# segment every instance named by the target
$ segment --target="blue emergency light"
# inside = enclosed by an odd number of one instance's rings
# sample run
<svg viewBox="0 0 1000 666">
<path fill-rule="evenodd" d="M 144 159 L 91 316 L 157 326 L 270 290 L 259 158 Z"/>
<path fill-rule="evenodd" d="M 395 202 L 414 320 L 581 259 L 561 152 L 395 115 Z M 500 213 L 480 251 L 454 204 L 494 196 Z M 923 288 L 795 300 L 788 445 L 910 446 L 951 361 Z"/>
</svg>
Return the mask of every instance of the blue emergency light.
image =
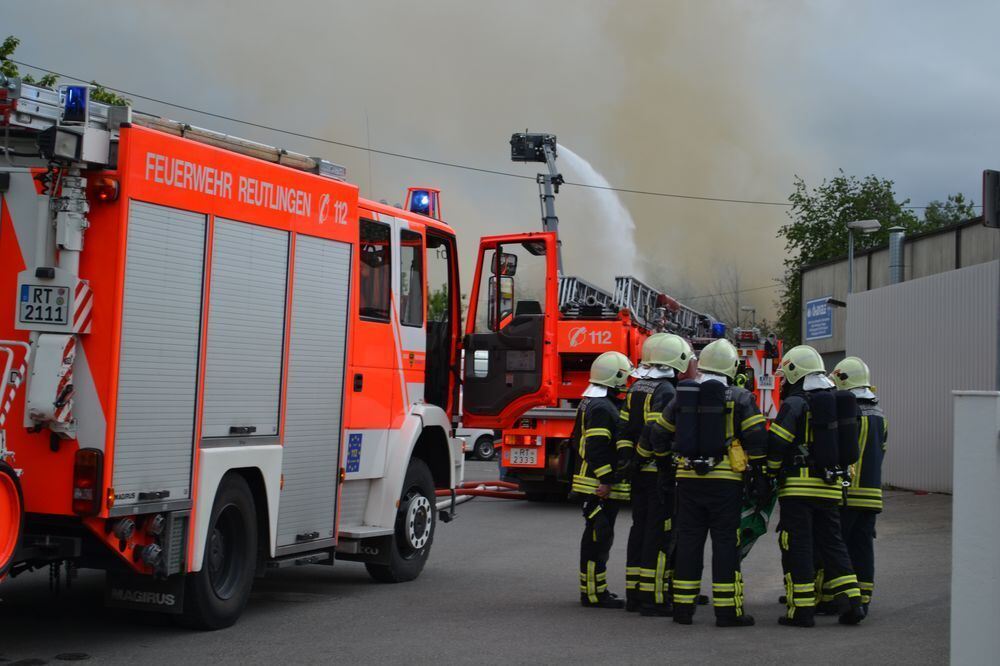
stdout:
<svg viewBox="0 0 1000 666">
<path fill-rule="evenodd" d="M 428 191 L 424 190 L 414 190 L 412 193 L 411 200 L 410 211 L 418 214 L 427 215 L 430 209 L 430 195 Z"/>
<path fill-rule="evenodd" d="M 64 88 L 63 114 L 62 121 L 65 124 L 86 124 L 88 119 L 89 86 L 70 85 Z"/>
<path fill-rule="evenodd" d="M 726 325 L 721 322 L 716 322 L 712 324 L 711 331 L 713 338 L 724 338 L 726 333 Z"/>
<path fill-rule="evenodd" d="M 409 187 L 406 202 L 406 209 L 411 212 L 437 219 L 441 219 L 440 198 L 440 190 L 432 187 Z"/>
</svg>

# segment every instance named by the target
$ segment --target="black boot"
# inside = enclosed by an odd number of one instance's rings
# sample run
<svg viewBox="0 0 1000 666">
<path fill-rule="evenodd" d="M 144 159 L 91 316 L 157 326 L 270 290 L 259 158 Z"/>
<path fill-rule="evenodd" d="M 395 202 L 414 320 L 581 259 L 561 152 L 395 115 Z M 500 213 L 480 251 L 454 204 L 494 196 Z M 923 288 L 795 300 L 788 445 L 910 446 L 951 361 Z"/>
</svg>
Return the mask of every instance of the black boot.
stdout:
<svg viewBox="0 0 1000 666">
<path fill-rule="evenodd" d="M 716 627 L 742 627 L 753 626 L 755 623 L 753 616 L 742 614 L 744 615 L 726 614 L 724 615 L 716 615 Z"/>
<path fill-rule="evenodd" d="M 854 625 L 858 624 L 865 619 L 867 613 L 865 608 L 858 597 L 850 598 L 850 608 L 839 616 L 838 623 L 845 625 Z"/>
<path fill-rule="evenodd" d="M 587 595 L 581 595 L 581 605 L 585 607 L 598 608 L 620 609 L 625 606 L 625 602 L 612 593 L 606 592 L 597 595 L 597 602 L 590 601 Z"/>
<path fill-rule="evenodd" d="M 647 603 L 642 604 L 640 610 L 640 614 L 645 617 L 671 617 L 673 614 L 673 605 L 668 602 L 663 604 Z"/>
<path fill-rule="evenodd" d="M 631 590 L 626 590 L 625 610 L 628 612 L 638 612 L 642 605 L 637 591 Z"/>
<path fill-rule="evenodd" d="M 783 616 L 778 618 L 778 623 L 786 626 L 809 627 L 815 627 L 814 608 L 796 608 L 793 619 Z"/>
<path fill-rule="evenodd" d="M 699 594 L 696 598 L 696 605 L 708 605 L 710 600 L 707 595 Z"/>
<path fill-rule="evenodd" d="M 691 604 L 674 604 L 672 616 L 673 622 L 684 625 L 691 625 L 693 621 L 693 617 L 695 610 L 695 606 Z"/>
<path fill-rule="evenodd" d="M 828 616 L 837 615 L 841 613 L 841 610 L 836 602 L 832 601 L 824 601 L 817 604 L 815 608 L 815 615 Z"/>
</svg>

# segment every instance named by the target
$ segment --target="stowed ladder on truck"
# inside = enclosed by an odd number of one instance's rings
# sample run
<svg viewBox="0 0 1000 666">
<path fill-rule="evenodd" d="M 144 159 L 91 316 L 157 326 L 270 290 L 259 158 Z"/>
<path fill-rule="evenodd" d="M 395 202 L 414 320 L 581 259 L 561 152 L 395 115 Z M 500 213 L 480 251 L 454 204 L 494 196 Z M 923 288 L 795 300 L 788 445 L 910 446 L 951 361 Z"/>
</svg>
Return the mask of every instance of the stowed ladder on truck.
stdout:
<svg viewBox="0 0 1000 666">
<path fill-rule="evenodd" d="M 502 463 L 506 477 L 519 482 L 529 497 L 565 493 L 571 473 L 563 444 L 571 435 L 575 409 L 586 386 L 590 364 L 599 353 L 618 350 L 638 362 L 644 338 L 657 331 L 671 331 L 690 338 L 709 335 L 713 319 L 676 301 L 632 276 L 617 276 L 613 293 L 577 277 L 563 275 L 560 255 L 545 254 L 540 238 L 548 238 L 551 247 L 559 248 L 558 223 L 553 197 L 563 181 L 556 168 L 556 137 L 548 134 L 515 134 L 511 140 L 512 160 L 546 163 L 549 172 L 538 175 L 544 232 L 540 234 L 517 234 L 483 240 L 467 325 L 466 359 L 472 356 L 478 363 L 466 366 L 465 387 L 466 412 L 487 407 L 496 396 L 515 393 L 525 396 L 506 412 L 504 421 L 488 420 L 503 430 Z M 544 276 L 544 291 L 531 286 L 543 280 L 531 280 L 520 298 L 514 287 L 515 275 L 528 271 L 529 278 Z M 534 354 L 523 355 L 535 333 L 545 330 L 545 343 Z M 541 358 L 542 362 L 528 370 L 526 359 Z M 466 417 L 466 424 L 476 423 L 475 418 Z"/>
<path fill-rule="evenodd" d="M 401 581 L 416 577 L 427 560 L 437 522 L 435 489 L 454 489 L 462 475 L 461 442 L 453 436 L 459 385 L 460 295 L 455 233 L 423 204 L 430 190 L 406 211 L 361 199 L 341 168 L 323 160 L 118 107 L 92 103 L 85 85 L 49 90 L 0 77 L 0 337 L 14 342 L 0 344 L 5 420 L 0 416 L 0 474 L 0 578 L 60 562 L 109 570 L 109 599 L 117 605 L 184 614 L 190 623 L 215 628 L 235 622 L 246 602 L 254 575 L 271 567 L 346 559 L 363 561 L 378 580 Z"/>
</svg>

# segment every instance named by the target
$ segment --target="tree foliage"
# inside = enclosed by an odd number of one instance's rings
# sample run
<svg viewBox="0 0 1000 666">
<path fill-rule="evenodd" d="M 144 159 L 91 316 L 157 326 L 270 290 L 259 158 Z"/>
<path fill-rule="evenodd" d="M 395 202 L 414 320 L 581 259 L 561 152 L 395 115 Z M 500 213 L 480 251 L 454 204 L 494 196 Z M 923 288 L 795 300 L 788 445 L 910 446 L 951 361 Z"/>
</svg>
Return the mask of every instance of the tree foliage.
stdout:
<svg viewBox="0 0 1000 666">
<path fill-rule="evenodd" d="M 898 200 L 893 189 L 893 181 L 872 175 L 861 178 L 840 172 L 836 176 L 811 189 L 801 177 L 796 176 L 788 214 L 790 222 L 779 229 L 778 236 L 785 239 L 786 258 L 784 262 L 783 288 L 778 305 L 779 311 L 776 328 L 788 347 L 799 343 L 801 332 L 801 269 L 806 265 L 846 255 L 848 244 L 848 221 L 875 219 L 881 223 L 881 228 L 873 234 L 855 234 L 855 249 L 860 250 L 886 244 L 890 227 L 902 227 L 909 234 L 941 226 L 940 220 L 922 222 L 908 206 L 909 199 Z"/>
<path fill-rule="evenodd" d="M 924 215 L 924 222 L 927 228 L 935 228 L 963 222 L 977 216 L 978 212 L 972 199 L 966 199 L 962 193 L 948 195 L 947 201 L 934 200 L 927 205 Z"/>
<path fill-rule="evenodd" d="M 0 73 L 10 78 L 19 78 L 25 83 L 36 85 L 47 88 L 55 88 L 58 78 L 55 74 L 47 73 L 37 80 L 29 74 L 20 74 L 17 64 L 11 59 L 21 40 L 14 36 L 8 36 L 0 46 Z M 95 81 L 91 81 L 90 99 L 96 101 L 112 105 L 123 106 L 132 104 L 130 100 L 102 86 Z"/>
</svg>

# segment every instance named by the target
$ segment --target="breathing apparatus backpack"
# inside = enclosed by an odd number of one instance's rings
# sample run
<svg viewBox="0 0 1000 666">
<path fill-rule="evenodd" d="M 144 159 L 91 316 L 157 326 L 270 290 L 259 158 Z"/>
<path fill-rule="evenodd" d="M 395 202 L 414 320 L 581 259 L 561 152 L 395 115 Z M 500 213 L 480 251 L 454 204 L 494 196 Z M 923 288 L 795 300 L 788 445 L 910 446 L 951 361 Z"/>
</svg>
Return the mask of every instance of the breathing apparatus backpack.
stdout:
<svg viewBox="0 0 1000 666">
<path fill-rule="evenodd" d="M 839 390 L 834 394 L 837 402 L 839 447 L 839 465 L 846 470 L 860 458 L 859 436 L 860 410 L 856 397 L 851 391 Z"/>
<path fill-rule="evenodd" d="M 849 466 L 858 459 L 858 408 L 855 396 L 850 391 L 834 391 L 829 389 L 806 392 L 812 437 L 807 456 L 810 466 L 823 476 L 827 483 L 849 483 Z"/>
<path fill-rule="evenodd" d="M 721 382 L 707 381 L 702 383 L 692 380 L 684 380 L 677 385 L 676 435 L 678 456 L 685 458 L 690 466 L 700 475 L 706 474 L 721 461 L 726 454 L 730 439 L 727 435 L 727 419 L 732 417 L 727 413 L 727 400 L 730 388 Z"/>
</svg>

